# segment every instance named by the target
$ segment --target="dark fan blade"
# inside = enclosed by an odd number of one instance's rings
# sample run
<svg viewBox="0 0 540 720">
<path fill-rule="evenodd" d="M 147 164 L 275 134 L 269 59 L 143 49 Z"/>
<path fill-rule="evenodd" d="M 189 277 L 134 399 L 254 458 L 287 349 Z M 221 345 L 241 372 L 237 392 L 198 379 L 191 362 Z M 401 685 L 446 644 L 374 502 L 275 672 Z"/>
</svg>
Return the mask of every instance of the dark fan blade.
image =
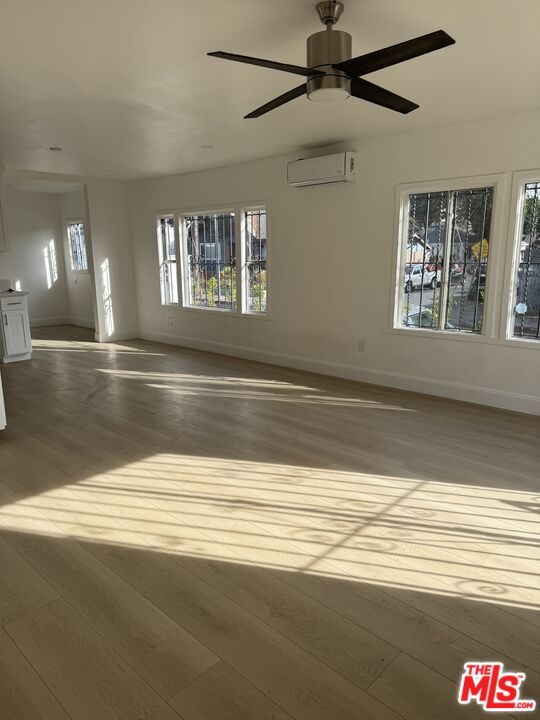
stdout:
<svg viewBox="0 0 540 720">
<path fill-rule="evenodd" d="M 404 114 L 408 113 L 418 108 L 418 105 L 408 100 L 382 88 L 363 79 L 357 78 L 351 79 L 351 94 L 356 97 L 393 110 Z"/>
<path fill-rule="evenodd" d="M 272 100 L 245 116 L 245 119 L 252 118 L 256 118 L 306 93 L 306 84 L 303 84 L 287 92 Z"/>
<path fill-rule="evenodd" d="M 208 53 L 209 57 L 210 56 L 234 61 L 283 71 L 299 75 L 305 76 L 317 74 L 304 67 L 295 65 L 276 62 L 247 56 L 219 51 Z"/>
<path fill-rule="evenodd" d="M 454 44 L 455 40 L 441 30 L 429 34 L 345 61 L 333 66 L 352 76 L 364 75 L 402 62 L 442 48 Z"/>
</svg>

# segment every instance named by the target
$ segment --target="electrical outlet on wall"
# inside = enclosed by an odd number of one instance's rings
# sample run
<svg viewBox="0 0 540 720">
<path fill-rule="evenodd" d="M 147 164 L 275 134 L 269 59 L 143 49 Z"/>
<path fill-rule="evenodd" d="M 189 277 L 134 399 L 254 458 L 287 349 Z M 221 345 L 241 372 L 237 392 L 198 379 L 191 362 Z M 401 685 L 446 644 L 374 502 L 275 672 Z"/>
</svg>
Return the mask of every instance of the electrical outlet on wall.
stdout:
<svg viewBox="0 0 540 720">
<path fill-rule="evenodd" d="M 358 352 L 364 352 L 366 344 L 364 340 L 360 339 L 358 341 Z"/>
</svg>

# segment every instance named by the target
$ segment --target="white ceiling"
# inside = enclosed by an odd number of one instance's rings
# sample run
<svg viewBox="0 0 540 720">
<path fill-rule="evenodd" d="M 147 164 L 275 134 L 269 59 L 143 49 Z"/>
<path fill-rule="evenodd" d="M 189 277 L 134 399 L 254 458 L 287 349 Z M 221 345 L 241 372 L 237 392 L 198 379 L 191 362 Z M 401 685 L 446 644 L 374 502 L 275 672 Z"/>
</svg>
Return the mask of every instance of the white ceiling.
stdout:
<svg viewBox="0 0 540 720">
<path fill-rule="evenodd" d="M 353 34 L 353 56 L 443 28 L 458 41 L 452 47 L 371 75 L 367 78 L 419 103 L 421 108 L 407 117 L 354 99 L 331 105 L 320 105 L 301 98 L 257 120 L 243 120 L 244 114 L 300 83 L 297 76 L 206 57 L 208 51 L 223 50 L 305 65 L 305 37 L 322 29 L 311 0 L 53 0 L 0 0 L 0 162 L 11 168 L 89 176 L 136 178 L 168 174 L 230 163 L 378 133 L 408 130 L 527 110 L 540 106 L 540 55 L 538 45 L 540 2 L 531 0 L 345 0 L 345 11 L 338 27 Z M 64 147 L 64 152 L 50 152 L 49 146 Z"/>
</svg>

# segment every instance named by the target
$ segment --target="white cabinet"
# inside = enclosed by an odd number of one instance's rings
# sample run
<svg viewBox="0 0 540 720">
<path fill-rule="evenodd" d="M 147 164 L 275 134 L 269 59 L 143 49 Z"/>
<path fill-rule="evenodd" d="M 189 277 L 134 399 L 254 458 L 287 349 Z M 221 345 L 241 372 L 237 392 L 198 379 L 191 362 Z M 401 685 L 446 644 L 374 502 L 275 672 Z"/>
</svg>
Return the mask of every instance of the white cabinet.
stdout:
<svg viewBox="0 0 540 720">
<path fill-rule="evenodd" d="M 18 292 L 14 293 L 0 293 L 0 302 L 2 329 L 0 334 L 1 344 L 1 359 L 4 363 L 22 360 L 30 359 L 32 350 L 26 293 Z"/>
</svg>

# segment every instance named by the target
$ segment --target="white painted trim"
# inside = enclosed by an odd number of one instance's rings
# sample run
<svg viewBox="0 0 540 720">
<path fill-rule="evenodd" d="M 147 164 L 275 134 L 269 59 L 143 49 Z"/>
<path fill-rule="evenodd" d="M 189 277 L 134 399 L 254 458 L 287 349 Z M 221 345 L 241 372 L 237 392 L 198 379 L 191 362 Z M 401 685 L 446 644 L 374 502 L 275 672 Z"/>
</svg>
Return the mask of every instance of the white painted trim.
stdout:
<svg viewBox="0 0 540 720">
<path fill-rule="evenodd" d="M 87 243 L 87 227 L 86 218 L 78 216 L 80 217 L 65 217 L 64 220 L 65 225 L 64 229 L 67 242 L 69 257 L 69 272 L 72 274 L 89 274 L 88 246 Z M 87 265 L 87 269 L 75 269 L 73 266 L 73 260 L 71 240 L 69 232 L 69 225 L 75 223 L 82 224 L 84 229 L 84 243 Z M 66 267 L 66 271 L 68 271 L 67 263 L 65 263 Z"/>
<path fill-rule="evenodd" d="M 32 356 L 32 352 L 17 355 L 9 356 L 4 356 L 1 361 L 3 364 L 7 364 L 15 362 L 31 360 Z"/>
<path fill-rule="evenodd" d="M 531 170 L 519 171 L 514 172 L 512 177 L 511 208 L 508 225 L 508 244 L 502 298 L 500 330 L 501 337 L 505 338 L 509 342 L 525 342 L 526 338 L 513 338 L 514 322 L 514 310 L 516 301 L 517 279 L 519 260 L 525 196 L 525 187 L 528 182 L 540 182 L 540 168 Z M 528 339 L 529 343 L 535 343 L 540 349 L 540 341 Z"/>
<path fill-rule="evenodd" d="M 69 324 L 90 329 L 95 329 L 95 324 L 94 320 L 87 319 L 81 318 L 71 317 L 68 322 Z"/>
<path fill-rule="evenodd" d="M 263 313 L 247 312 L 242 313 L 236 310 L 232 310 L 220 308 L 199 306 L 191 306 L 183 307 L 176 303 L 161 304 L 157 309 L 164 310 L 171 310 L 183 312 L 193 312 L 198 314 L 205 313 L 212 315 L 219 315 L 239 319 L 243 319 L 272 320 L 276 319 L 272 316 Z"/>
<path fill-rule="evenodd" d="M 115 331 L 112 335 L 108 336 L 95 332 L 95 338 L 96 342 L 103 343 L 114 343 L 120 341 L 128 340 L 132 340 L 140 338 L 141 336 L 138 330 L 130 330 L 128 331 Z"/>
<path fill-rule="evenodd" d="M 93 329 L 95 326 L 94 320 L 80 318 L 66 317 L 53 317 L 49 318 L 38 318 L 30 319 L 30 327 L 43 327 L 61 325 L 73 325 Z"/>
<path fill-rule="evenodd" d="M 0 430 L 4 430 L 7 424 L 5 408 L 2 385 L 1 374 L 0 377 Z"/>
<path fill-rule="evenodd" d="M 390 305 L 389 329 L 415 331 L 415 329 L 404 328 L 401 324 L 404 298 L 402 277 L 404 273 L 406 247 L 402 241 L 408 234 L 408 206 L 410 194 L 416 193 L 460 190 L 493 186 L 494 192 L 489 249 L 488 274 L 486 286 L 486 295 L 484 303 L 482 337 L 488 339 L 496 339 L 499 333 L 500 319 L 500 307 L 499 292 L 505 272 L 506 238 L 506 221 L 509 211 L 508 186 L 508 173 L 500 173 L 489 175 L 401 184 L 396 186 L 395 215 L 392 260 L 393 266 Z"/>
<path fill-rule="evenodd" d="M 508 392 L 486 387 L 476 386 L 449 381 L 426 378 L 399 373 L 298 356 L 197 338 L 159 333 L 142 329 L 139 335 L 142 339 L 243 358 L 256 361 L 377 385 L 496 407 L 519 412 L 540 415 L 540 397 Z"/>
<path fill-rule="evenodd" d="M 43 327 L 59 325 L 71 324 L 69 318 L 64 316 L 59 317 L 37 318 L 30 319 L 30 327 Z"/>
<path fill-rule="evenodd" d="M 177 250 L 177 265 L 179 296 L 178 306 L 184 310 L 215 312 L 225 315 L 269 318 L 271 314 L 272 244 L 271 239 L 269 201 L 265 200 L 244 202 L 234 202 L 226 206 L 219 205 L 211 209 L 182 209 L 171 212 L 157 213 L 157 218 L 167 215 L 174 214 Z M 221 214 L 231 212 L 235 214 L 235 242 L 237 250 L 237 263 L 236 282 L 240 292 L 239 296 L 237 291 L 237 309 L 229 309 L 193 306 L 188 302 L 191 296 L 190 287 L 190 278 L 187 260 L 187 241 L 185 225 L 185 218 L 189 216 Z M 267 243 L 267 258 L 266 262 L 267 276 L 267 311 L 263 313 L 256 313 L 247 311 L 245 293 L 246 282 L 245 271 L 245 240 L 241 220 L 246 209 L 264 208 L 266 215 Z M 161 303 L 165 308 L 169 305 Z"/>
<path fill-rule="evenodd" d="M 483 344 L 517 348 L 522 349 L 531 349 L 540 351 L 540 344 L 537 340 L 522 338 L 514 338 L 508 339 L 492 338 L 476 333 L 457 332 L 432 330 L 428 328 L 396 328 L 380 327 L 381 332 L 389 334 L 393 334 L 412 337 L 422 337 L 432 341 L 436 339 L 441 340 Z"/>
</svg>

